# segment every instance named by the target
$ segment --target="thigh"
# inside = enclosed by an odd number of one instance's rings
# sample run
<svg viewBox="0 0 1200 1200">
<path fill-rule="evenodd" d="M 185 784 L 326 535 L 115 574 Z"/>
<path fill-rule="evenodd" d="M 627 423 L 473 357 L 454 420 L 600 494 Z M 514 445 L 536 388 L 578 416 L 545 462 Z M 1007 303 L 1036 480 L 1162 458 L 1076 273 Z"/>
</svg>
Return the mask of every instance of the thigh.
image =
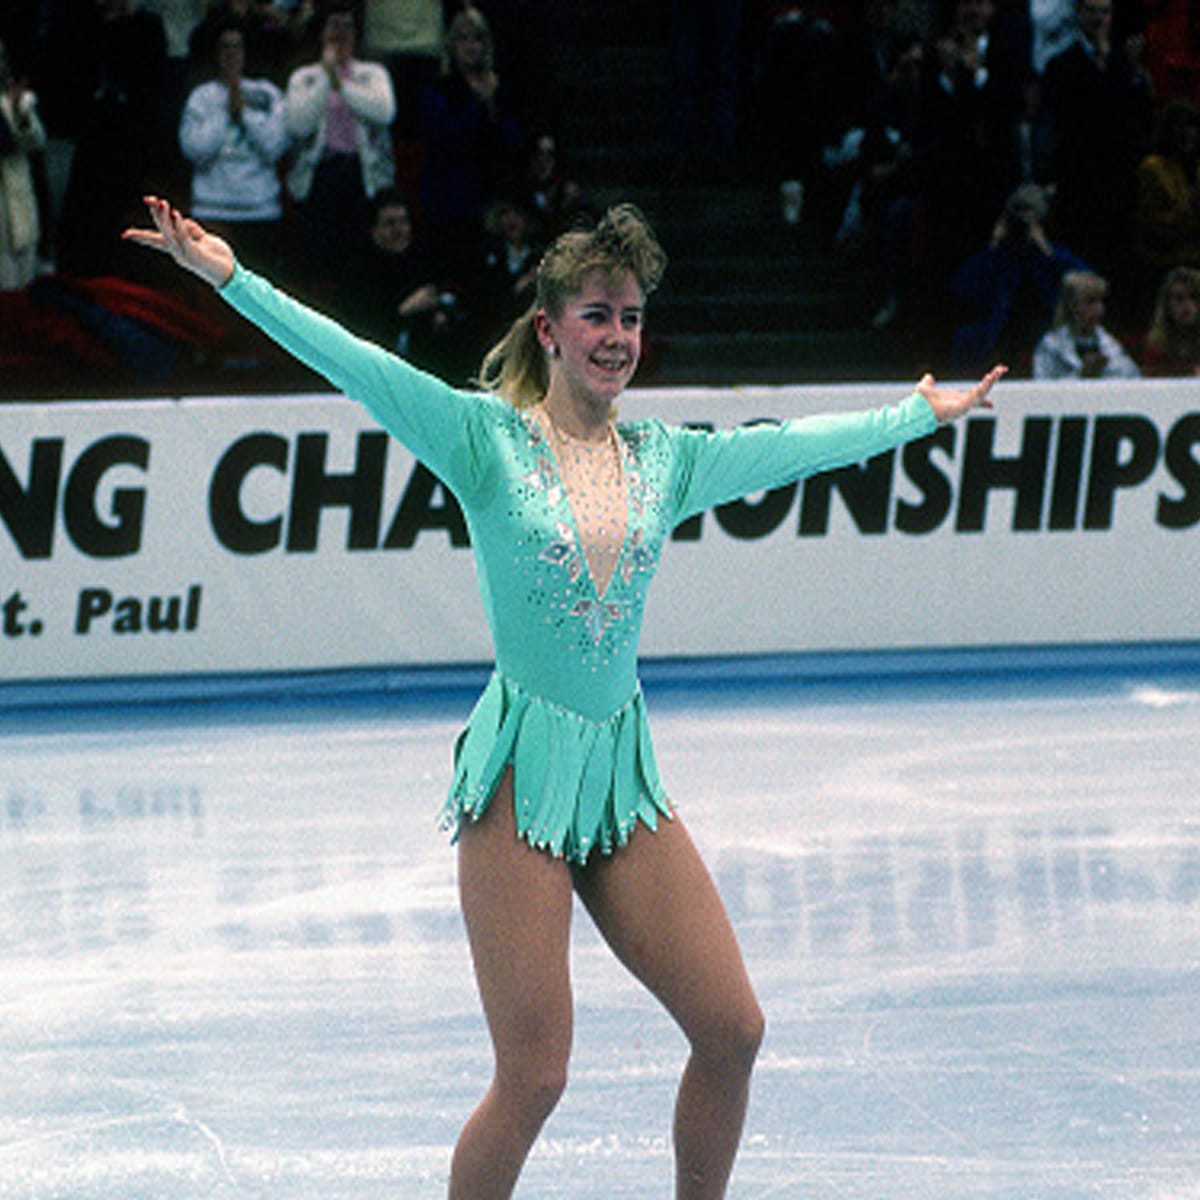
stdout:
<svg viewBox="0 0 1200 1200">
<path fill-rule="evenodd" d="M 480 821 L 465 823 L 459 838 L 459 894 L 480 994 L 501 1069 L 522 1064 L 528 1054 L 546 1055 L 564 1063 L 570 1047 L 572 1016 L 569 968 L 569 941 L 573 894 L 571 874 L 567 864 L 531 847 L 517 834 L 513 812 L 511 775 L 508 771 Z"/>
<path fill-rule="evenodd" d="M 762 1018 L 736 937 L 714 882 L 678 814 L 674 820 L 662 820 L 656 832 L 640 827 L 627 845 L 611 857 L 596 859 L 576 875 L 576 888 L 601 933 L 621 961 L 658 997 L 694 1043 L 735 1031 L 752 1040 Z"/>
</svg>

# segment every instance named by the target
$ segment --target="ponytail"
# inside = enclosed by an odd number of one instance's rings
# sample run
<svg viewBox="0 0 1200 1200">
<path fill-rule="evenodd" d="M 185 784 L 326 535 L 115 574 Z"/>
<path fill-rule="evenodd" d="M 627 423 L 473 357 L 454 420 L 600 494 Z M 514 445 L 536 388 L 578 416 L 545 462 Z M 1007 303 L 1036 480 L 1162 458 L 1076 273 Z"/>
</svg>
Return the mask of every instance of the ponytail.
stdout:
<svg viewBox="0 0 1200 1200">
<path fill-rule="evenodd" d="M 549 385 L 549 373 L 544 351 L 536 335 L 535 319 L 538 306 L 535 301 L 510 327 L 506 334 L 484 357 L 477 382 L 483 389 L 501 395 L 517 408 L 526 408 L 538 403 L 544 397 Z"/>
</svg>

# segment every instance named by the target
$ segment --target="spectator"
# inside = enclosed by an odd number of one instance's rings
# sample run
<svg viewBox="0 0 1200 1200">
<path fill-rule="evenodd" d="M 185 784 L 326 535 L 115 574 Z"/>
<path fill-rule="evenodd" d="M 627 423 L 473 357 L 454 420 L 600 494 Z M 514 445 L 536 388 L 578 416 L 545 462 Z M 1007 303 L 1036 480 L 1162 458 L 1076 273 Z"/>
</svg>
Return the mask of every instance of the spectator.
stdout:
<svg viewBox="0 0 1200 1200">
<path fill-rule="evenodd" d="M 1149 77 L 1143 68 L 1144 38 L 1134 35 L 1114 45 L 1112 0 L 1077 0 L 1077 40 L 1048 62 L 1045 72 L 1045 98 L 1055 142 L 1056 212 L 1062 239 L 1102 272 L 1124 281 L 1128 276 L 1133 222 L 1137 199 L 1137 166 L 1149 149 L 1153 117 L 1153 100 Z"/>
<path fill-rule="evenodd" d="M 511 180 L 519 163 L 521 127 L 506 103 L 504 88 L 495 66 L 490 26 L 480 10 L 468 6 L 454 17 L 448 31 L 446 64 L 441 78 L 424 95 L 422 127 L 427 157 L 422 183 L 423 210 L 432 235 L 443 245 L 457 249 L 466 265 L 477 261 L 484 211 Z"/>
<path fill-rule="evenodd" d="M 395 132 L 399 140 L 419 139 L 421 98 L 425 89 L 436 81 L 445 45 L 444 0 L 364 0 L 364 45 L 367 54 L 384 65 L 390 72 L 397 105 Z"/>
<path fill-rule="evenodd" d="M 1068 48 L 1074 40 L 1077 32 L 1076 15 L 1076 0 L 1031 0 L 1029 5 L 1033 36 L 1032 49 L 1032 65 L 1035 72 L 1041 77 L 1050 59 Z"/>
<path fill-rule="evenodd" d="M 925 58 L 925 79 L 917 138 L 918 173 L 926 221 L 926 270 L 934 322 L 945 319 L 951 274 L 969 253 L 987 241 L 996 216 L 1015 181 L 1010 172 L 1013 132 L 1021 112 L 1021 88 L 1029 68 L 1023 47 L 998 34 L 996 0 L 955 0 L 947 27 Z"/>
<path fill-rule="evenodd" d="M 833 109 L 834 137 L 840 137 L 846 128 L 868 125 L 877 118 L 890 88 L 889 81 L 898 58 L 914 43 L 923 44 L 929 35 L 929 14 L 923 5 L 886 0 L 865 0 L 858 20 L 837 32 L 834 49 L 837 76 L 829 99 Z"/>
<path fill-rule="evenodd" d="M 1200 161 L 1200 109 L 1190 101 L 1179 99 L 1167 104 L 1160 115 L 1154 150 L 1142 160 L 1137 169 L 1137 244 L 1144 265 L 1152 269 L 1156 281 L 1173 265 L 1200 266 L 1200 198 L 1197 193 L 1197 172 Z"/>
<path fill-rule="evenodd" d="M 297 68 L 289 78 L 286 96 L 288 123 L 295 147 L 287 184 L 297 209 L 298 264 L 309 288 L 327 286 L 350 255 L 359 249 L 359 239 L 370 224 L 370 199 L 395 181 L 391 132 L 396 106 L 390 76 L 383 66 L 355 59 L 357 30 L 354 6 L 338 2 L 328 8 L 321 29 L 321 45 L 319 61 Z"/>
<path fill-rule="evenodd" d="M 191 212 L 225 237 L 235 236 L 248 265 L 276 272 L 281 265 L 281 190 L 278 165 L 289 143 L 283 92 L 270 80 L 245 78 L 246 47 L 243 26 L 231 19 L 219 33 L 216 48 L 217 77 L 196 87 L 187 98 L 178 136 L 184 157 L 192 164 Z"/>
<path fill-rule="evenodd" d="M 581 185 L 571 178 L 563 162 L 559 140 L 553 132 L 544 130 L 531 139 L 521 186 L 523 202 L 536 215 L 542 238 L 551 240 L 574 224 L 579 217 L 591 211 L 587 198 Z"/>
<path fill-rule="evenodd" d="M 844 251 L 863 259 L 869 270 L 881 274 L 882 301 L 871 322 L 874 329 L 886 329 L 910 308 L 918 235 L 918 182 L 914 168 L 915 140 L 920 118 L 924 45 L 918 29 L 893 27 L 888 43 L 888 58 L 881 66 L 884 78 L 872 89 L 873 99 L 863 113 L 864 124 L 853 132 L 857 140 L 855 173 L 842 214 L 836 240 Z"/>
<path fill-rule="evenodd" d="M 1070 271 L 1063 278 L 1052 328 L 1039 341 L 1033 356 L 1033 376 L 1037 379 L 1056 379 L 1135 378 L 1140 375 L 1139 369 L 1119 341 L 1103 325 L 1109 286 L 1104 278 L 1090 271 Z"/>
<path fill-rule="evenodd" d="M 1045 232 L 1048 206 L 1044 190 L 1036 185 L 1024 185 L 1012 193 L 995 227 L 989 246 L 968 257 L 952 280 L 954 297 L 965 317 L 954 333 L 952 348 L 953 370 L 969 372 L 974 364 L 998 353 L 1007 363 L 1029 366 L 1035 344 L 1053 318 L 1063 277 L 1070 271 L 1086 271 L 1085 263 L 1065 247 L 1051 241 Z"/>
<path fill-rule="evenodd" d="M 285 87 L 292 70 L 299 65 L 298 59 L 316 18 L 314 0 L 301 0 L 293 4 L 273 4 L 258 0 L 209 0 L 208 13 L 194 29 L 189 44 L 190 81 L 194 85 L 206 77 L 216 56 L 216 42 L 221 31 L 231 19 L 241 23 L 246 41 L 246 67 L 253 75 L 265 77 L 281 88 Z"/>
<path fill-rule="evenodd" d="M 781 218 L 787 226 L 799 225 L 806 211 L 827 216 L 829 208 L 821 147 L 839 139 L 845 131 L 844 115 L 829 103 L 837 73 L 834 29 L 824 16 L 810 14 L 798 5 L 783 5 L 769 13 L 755 54 L 756 108 L 754 124 L 758 151 L 779 192 Z"/>
<path fill-rule="evenodd" d="M 159 16 L 140 9 L 136 0 L 102 0 L 95 26 L 81 26 L 73 32 L 77 39 L 86 40 L 94 56 L 82 66 L 94 91 L 88 98 L 78 97 L 83 110 L 77 115 L 79 132 L 65 192 L 59 226 L 58 267 L 65 272 L 84 277 L 137 272 L 136 259 L 122 249 L 119 234 L 143 205 L 142 197 L 159 182 L 163 164 L 175 161 L 168 147 L 175 137 L 175 129 L 164 130 L 166 51 L 165 31 Z"/>
<path fill-rule="evenodd" d="M 38 114 L 37 98 L 12 71 L 4 41 L 0 41 L 0 291 L 20 290 L 30 283 L 36 274 L 38 250 L 42 229 L 32 156 L 44 151 L 46 135 Z"/>
<path fill-rule="evenodd" d="M 336 308 L 351 330 L 427 370 L 442 372 L 463 384 L 478 359 L 467 355 L 467 340 L 463 330 L 464 312 L 456 285 L 446 278 L 426 246 L 414 234 L 414 221 L 404 196 L 395 189 L 386 189 L 373 197 L 370 236 L 362 250 L 348 261 L 340 277 Z"/>
<path fill-rule="evenodd" d="M 1194 376 L 1200 374 L 1200 269 L 1190 266 L 1178 266 L 1167 273 L 1158 292 L 1153 317 L 1145 341 L 1142 357 L 1143 372 L 1148 376 Z"/>
<path fill-rule="evenodd" d="M 194 32 L 206 15 L 206 0 L 143 0 L 143 6 L 147 11 L 157 14 L 162 22 L 166 39 L 166 67 L 164 89 L 167 117 L 173 124 L 178 121 L 190 87 L 190 41 Z"/>
<path fill-rule="evenodd" d="M 554 0 L 445 0 L 446 21 L 451 22 L 459 12 L 474 9 L 485 15 L 491 43 L 493 66 L 504 84 L 504 104 L 509 113 L 522 127 L 560 109 L 561 101 L 555 72 L 546 68 L 559 45 L 558 16 L 561 5 Z M 650 21 L 659 21 L 657 13 L 648 14 Z"/>
<path fill-rule="evenodd" d="M 1008 172 L 1014 185 L 1029 184 L 1052 185 L 1054 177 L 1054 152 L 1053 135 L 1048 114 L 1043 100 L 1044 88 L 1041 76 L 1030 69 L 1022 80 L 1016 118 L 1012 126 L 1008 149 L 1011 165 Z"/>
<path fill-rule="evenodd" d="M 477 360 L 495 343 L 506 328 L 527 309 L 533 298 L 537 268 L 544 245 L 533 212 L 517 198 L 503 198 L 490 205 L 484 221 L 484 238 L 482 259 L 476 272 L 472 274 L 469 308 L 473 316 L 472 329 L 478 351 Z"/>
</svg>

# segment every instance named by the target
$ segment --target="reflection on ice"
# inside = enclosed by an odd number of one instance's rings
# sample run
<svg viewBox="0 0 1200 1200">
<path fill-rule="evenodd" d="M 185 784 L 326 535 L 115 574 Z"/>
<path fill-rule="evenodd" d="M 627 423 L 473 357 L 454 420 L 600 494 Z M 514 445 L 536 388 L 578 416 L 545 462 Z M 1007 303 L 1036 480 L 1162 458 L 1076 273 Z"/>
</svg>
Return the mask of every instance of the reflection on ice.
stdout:
<svg viewBox="0 0 1200 1200">
<path fill-rule="evenodd" d="M 1200 985 L 1200 773 L 1195 758 L 1200 711 L 1191 682 L 1098 680 L 1048 686 L 727 689 L 650 694 L 662 769 L 724 893 L 768 1014 L 769 1033 L 732 1195 L 745 1198 L 1156 1198 L 1200 1195 L 1200 1043 L 1194 1016 Z M 450 1144 L 488 1076 L 488 1054 L 456 907 L 453 853 L 433 826 L 460 712 L 383 702 L 355 705 L 6 719 L 0 745 L 0 1200 L 123 1200 L 262 1196 L 280 1200 L 442 1196 Z M 668 1021 L 614 963 L 580 911 L 574 957 L 579 1006 L 572 1087 L 532 1158 L 522 1197 L 641 1197 L 668 1193 L 669 1109 L 684 1046 Z"/>
</svg>

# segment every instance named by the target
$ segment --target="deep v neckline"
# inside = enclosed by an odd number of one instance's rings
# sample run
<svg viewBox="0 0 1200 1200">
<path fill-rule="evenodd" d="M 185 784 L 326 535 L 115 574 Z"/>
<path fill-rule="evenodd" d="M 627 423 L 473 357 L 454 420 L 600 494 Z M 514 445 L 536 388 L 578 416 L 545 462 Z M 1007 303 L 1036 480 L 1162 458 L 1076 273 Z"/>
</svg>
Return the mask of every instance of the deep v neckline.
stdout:
<svg viewBox="0 0 1200 1200">
<path fill-rule="evenodd" d="M 619 504 L 621 526 L 612 542 L 612 568 L 605 579 L 603 589 L 599 585 L 583 534 L 583 529 L 564 467 L 560 441 L 565 442 L 568 436 L 558 431 L 548 413 L 531 412 L 529 416 L 539 444 L 534 445 L 535 453 L 544 449 L 567 512 L 569 530 L 587 578 L 593 599 L 600 603 L 605 601 L 626 557 L 632 519 L 628 463 L 625 443 L 614 423 L 608 423 L 609 441 L 613 449 L 618 474 Z"/>
</svg>

